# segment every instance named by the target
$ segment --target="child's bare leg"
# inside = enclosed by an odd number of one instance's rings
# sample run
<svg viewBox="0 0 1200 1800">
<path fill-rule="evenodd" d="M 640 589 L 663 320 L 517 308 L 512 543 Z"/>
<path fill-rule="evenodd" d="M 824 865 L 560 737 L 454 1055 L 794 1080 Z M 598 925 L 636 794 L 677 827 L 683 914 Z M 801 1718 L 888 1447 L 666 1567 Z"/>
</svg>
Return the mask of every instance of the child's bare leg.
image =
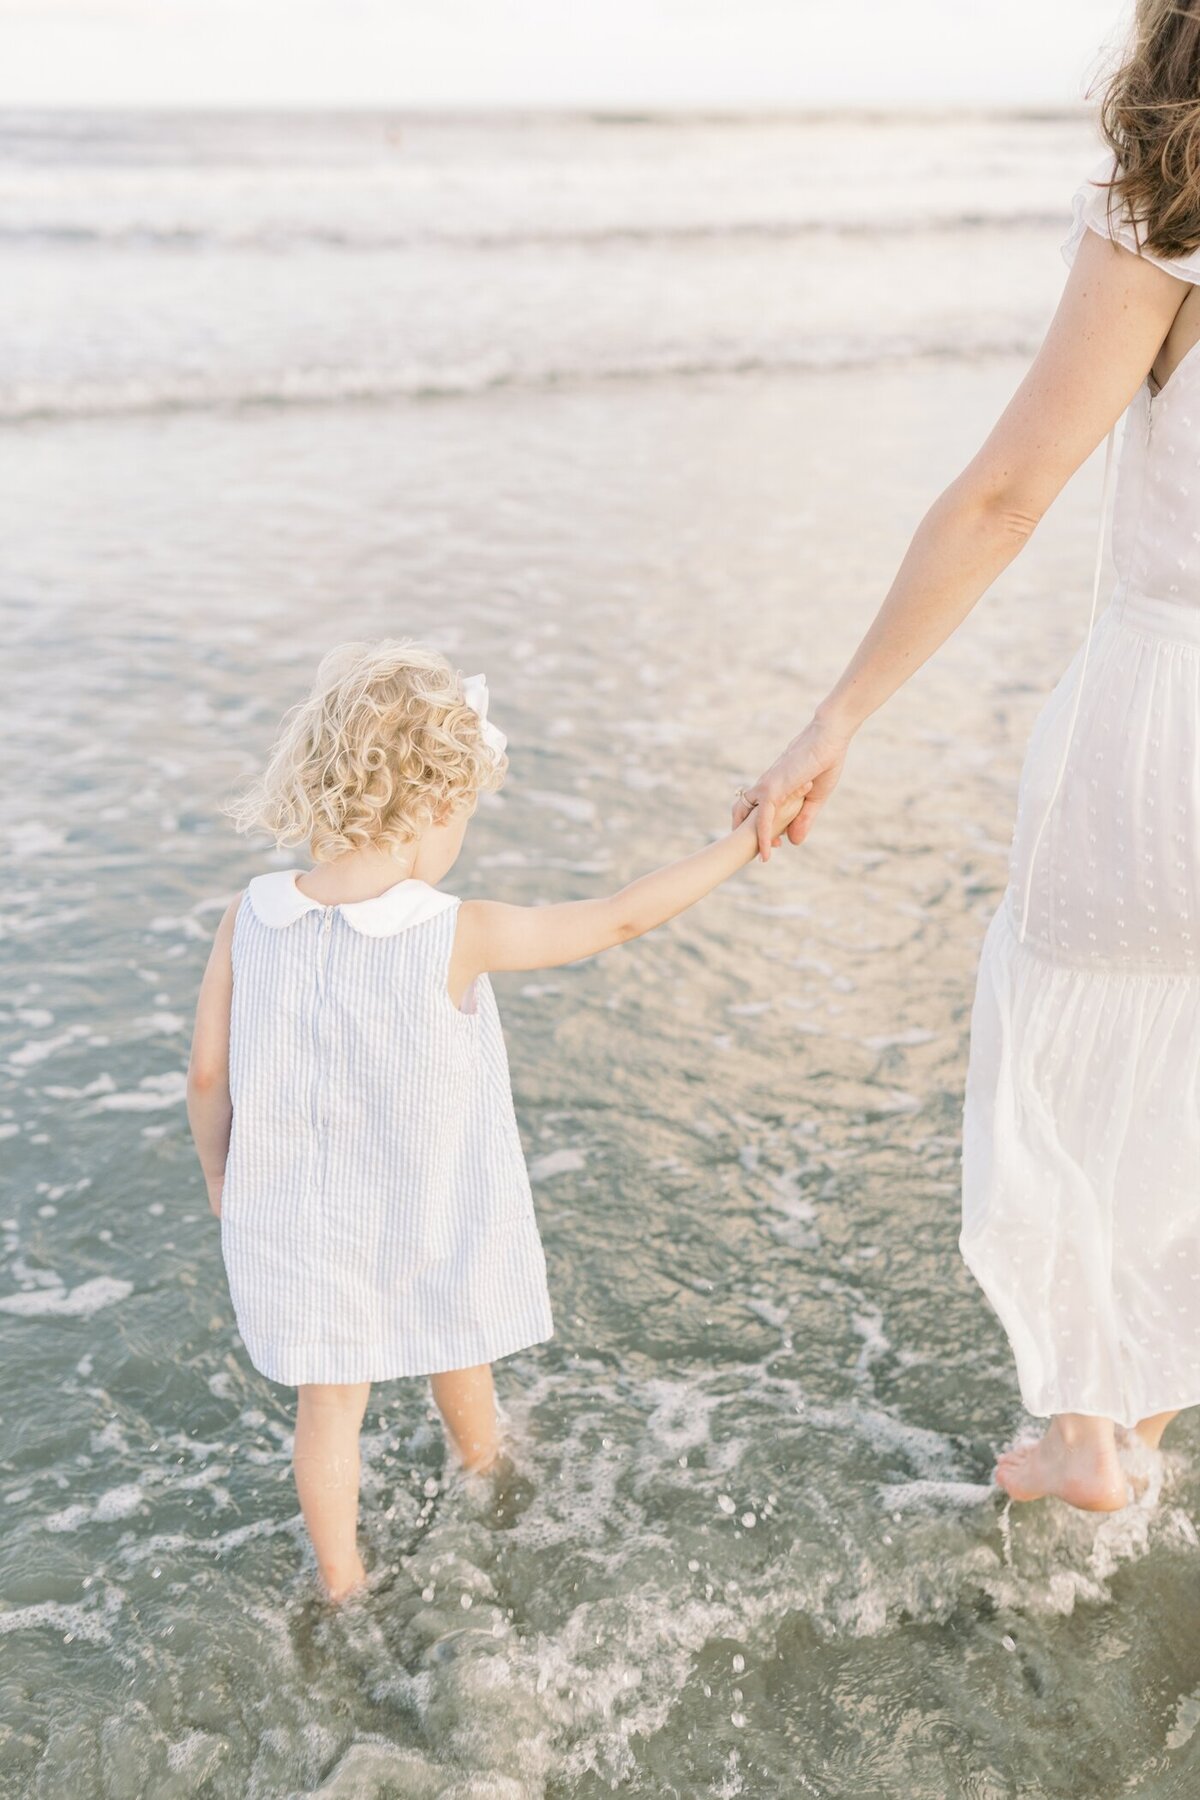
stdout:
<svg viewBox="0 0 1200 1800">
<path fill-rule="evenodd" d="M 1150 1449 L 1158 1449 L 1164 1430 L 1178 1414 L 1178 1409 L 1147 1417 L 1140 1421 L 1135 1428 L 1137 1434 Z"/>
<path fill-rule="evenodd" d="M 350 1384 L 306 1384 L 299 1387 L 293 1457 L 293 1468 L 303 1516 L 310 1535 L 327 1596 L 338 1601 L 366 1578 L 357 1545 L 357 1526 L 360 1466 L 359 1435 L 370 1389 L 370 1382 Z"/>
<path fill-rule="evenodd" d="M 465 1468 L 477 1472 L 487 1471 L 495 1462 L 500 1448 L 491 1366 L 484 1364 L 467 1369 L 437 1374 L 431 1377 L 432 1392 L 451 1440 Z"/>
</svg>

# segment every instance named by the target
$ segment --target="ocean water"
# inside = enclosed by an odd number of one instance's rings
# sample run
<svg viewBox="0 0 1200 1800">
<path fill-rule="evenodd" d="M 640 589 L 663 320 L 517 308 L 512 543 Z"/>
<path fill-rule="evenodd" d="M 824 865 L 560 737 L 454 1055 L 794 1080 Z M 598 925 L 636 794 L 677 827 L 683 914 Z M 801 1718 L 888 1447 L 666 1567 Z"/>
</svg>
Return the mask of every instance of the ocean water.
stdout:
<svg viewBox="0 0 1200 1800">
<path fill-rule="evenodd" d="M 519 1476 L 501 1493 L 455 1475 L 419 1382 L 377 1386 L 364 1425 L 363 1535 L 374 1591 L 339 1614 L 320 1606 L 289 1468 L 292 1393 L 259 1378 L 239 1345 L 182 1103 L 191 1006 L 219 911 L 253 872 L 291 860 L 235 838 L 216 813 L 332 641 L 412 632 L 488 675 L 512 774 L 469 831 L 457 891 L 528 902 L 600 893 L 720 830 L 734 786 L 756 772 L 829 683 L 871 614 L 923 509 L 972 452 L 1012 389 L 1057 299 L 1070 196 L 1097 154 L 1082 116 L 678 120 L 88 117 L 62 114 L 0 120 L 0 620 L 4 642 L 0 1068 L 5 1389 L 0 1474 L 0 1789 L 41 1799 L 589 1800 L 596 1795 L 904 1800 L 1183 1800 L 1200 1782 L 1196 1423 L 1181 1421 L 1129 1510 L 1097 1520 L 1048 1505 L 1009 1511 L 989 1481 L 995 1450 L 1026 1429 L 1004 1337 L 956 1257 L 958 1135 L 973 969 L 1001 889 L 1022 750 L 1035 714 L 1085 628 L 1098 474 L 1081 471 L 1025 554 L 949 646 L 864 732 L 818 833 L 651 937 L 577 968 L 497 980 L 555 1301 L 557 1339 L 498 1371 Z"/>
</svg>

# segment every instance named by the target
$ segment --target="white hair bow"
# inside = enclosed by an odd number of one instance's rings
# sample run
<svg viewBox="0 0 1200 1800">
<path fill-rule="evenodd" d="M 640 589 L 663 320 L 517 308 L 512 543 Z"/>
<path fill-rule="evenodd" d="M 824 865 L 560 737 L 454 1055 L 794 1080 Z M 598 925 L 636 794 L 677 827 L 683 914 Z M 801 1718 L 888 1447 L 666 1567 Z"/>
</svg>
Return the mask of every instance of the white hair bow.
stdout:
<svg viewBox="0 0 1200 1800">
<path fill-rule="evenodd" d="M 497 760 L 504 754 L 507 742 L 506 735 L 487 719 L 489 698 L 486 677 L 482 674 L 463 678 L 463 701 L 474 710 L 480 719 L 483 739 Z"/>
</svg>

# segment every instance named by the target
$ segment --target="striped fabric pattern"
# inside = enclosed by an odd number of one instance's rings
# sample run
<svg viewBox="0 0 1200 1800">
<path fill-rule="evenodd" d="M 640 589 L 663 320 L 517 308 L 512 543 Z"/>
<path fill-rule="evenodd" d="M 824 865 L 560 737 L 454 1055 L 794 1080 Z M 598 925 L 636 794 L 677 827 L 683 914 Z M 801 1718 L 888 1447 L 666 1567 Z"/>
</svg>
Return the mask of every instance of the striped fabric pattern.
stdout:
<svg viewBox="0 0 1200 1800">
<path fill-rule="evenodd" d="M 460 902 L 413 880 L 370 902 L 323 907 L 295 890 L 293 870 L 252 880 L 238 910 L 234 928 L 230 1068 L 233 1122 L 222 1201 L 221 1246 L 239 1332 L 255 1369 L 282 1385 L 371 1381 L 458 1369 L 495 1360 L 553 1335 L 543 1253 L 513 1105 L 508 1064 L 496 1002 L 486 975 L 475 982 L 467 1012 L 454 1007 L 445 985 Z"/>
</svg>

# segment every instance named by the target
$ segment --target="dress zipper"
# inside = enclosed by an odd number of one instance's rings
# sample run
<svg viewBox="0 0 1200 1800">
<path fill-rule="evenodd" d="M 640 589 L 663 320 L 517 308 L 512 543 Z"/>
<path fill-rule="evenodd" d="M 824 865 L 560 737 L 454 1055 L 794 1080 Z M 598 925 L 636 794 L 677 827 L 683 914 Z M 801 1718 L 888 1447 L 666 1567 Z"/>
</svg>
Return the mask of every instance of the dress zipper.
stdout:
<svg viewBox="0 0 1200 1800">
<path fill-rule="evenodd" d="M 316 1001 L 313 1023 L 314 1070 L 311 1111 L 311 1122 L 314 1136 L 313 1153 L 314 1170 L 323 1184 L 323 1158 L 320 1134 L 323 1124 L 325 1071 L 322 1065 L 321 1016 L 324 1010 L 329 943 L 334 907 L 326 906 L 318 937 L 318 953 L 316 975 Z"/>
</svg>

